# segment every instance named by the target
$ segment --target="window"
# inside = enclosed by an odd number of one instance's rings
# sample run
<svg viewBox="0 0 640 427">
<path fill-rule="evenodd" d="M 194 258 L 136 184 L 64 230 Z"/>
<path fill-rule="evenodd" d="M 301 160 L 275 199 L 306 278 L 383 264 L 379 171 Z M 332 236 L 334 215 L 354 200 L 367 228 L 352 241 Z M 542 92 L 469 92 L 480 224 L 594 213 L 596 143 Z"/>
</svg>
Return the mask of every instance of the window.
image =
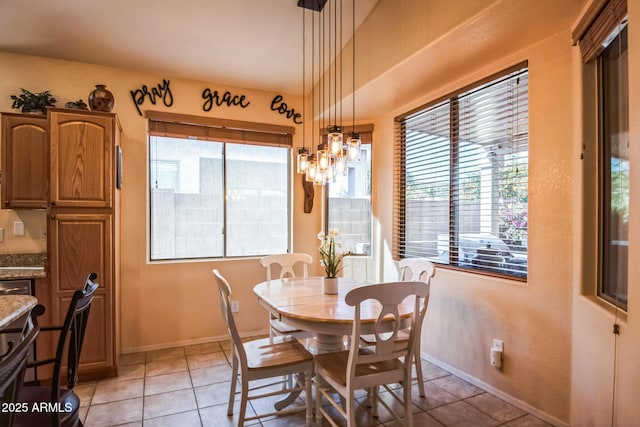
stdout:
<svg viewBox="0 0 640 427">
<path fill-rule="evenodd" d="M 528 196 L 528 72 L 526 62 L 396 119 L 396 136 L 394 202 L 394 258 L 424 257 L 438 263 L 474 272 L 525 279 L 527 274 Z"/>
<path fill-rule="evenodd" d="M 340 238 L 343 249 L 350 251 L 352 255 L 371 255 L 371 234 L 372 230 L 371 211 L 371 144 L 372 134 L 369 125 L 366 130 L 356 127 L 356 131 L 360 134 L 362 142 L 360 160 L 349 164 L 345 175 L 337 175 L 335 181 L 329 183 L 327 191 L 328 196 L 327 207 L 327 225 L 329 229 L 338 229 L 340 233 Z"/>
<path fill-rule="evenodd" d="M 204 118 L 156 113 L 147 114 L 153 118 L 149 123 L 150 235 L 150 260 L 164 260 L 252 256 L 287 252 L 290 245 L 290 196 L 289 189 L 291 132 L 287 127 L 279 133 L 264 125 L 237 122 L 209 121 Z M 249 127 L 238 130 L 238 126 Z"/>
<path fill-rule="evenodd" d="M 599 260 L 600 267 L 598 295 L 612 303 L 626 310 L 627 306 L 629 227 L 629 154 L 628 71 L 626 18 L 605 42 L 606 46 L 598 58 L 600 130 L 599 149 L 600 168 L 599 215 L 600 237 Z"/>
</svg>

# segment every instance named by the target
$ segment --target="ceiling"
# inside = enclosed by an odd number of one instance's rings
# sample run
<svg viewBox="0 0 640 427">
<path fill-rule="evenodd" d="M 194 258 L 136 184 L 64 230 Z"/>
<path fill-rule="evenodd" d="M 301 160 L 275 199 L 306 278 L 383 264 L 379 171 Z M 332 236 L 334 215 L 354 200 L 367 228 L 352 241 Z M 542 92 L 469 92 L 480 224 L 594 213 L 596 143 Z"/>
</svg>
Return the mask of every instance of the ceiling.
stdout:
<svg viewBox="0 0 640 427">
<path fill-rule="evenodd" d="M 103 0 L 0 0 L 0 51 L 19 53 L 114 67 L 265 91 L 295 94 L 302 94 L 302 10 L 296 0 Z M 356 0 L 355 12 L 362 66 L 358 67 L 357 110 L 363 121 L 400 108 L 417 94 L 427 94 L 470 71 L 469 63 L 480 69 L 545 38 L 571 27 L 590 0 Z M 351 0 L 343 0 L 343 45 L 351 39 Z M 307 68 L 307 93 L 311 87 L 310 72 Z M 307 11 L 307 34 L 313 12 Z M 345 105 L 351 105 L 350 95 L 345 95 Z"/>
<path fill-rule="evenodd" d="M 297 6 L 297 0 L 27 0 L 1 0 L 0 5 L 0 51 L 26 54 L 156 73 L 247 88 L 294 93 L 302 93 L 302 8 Z M 379 0 L 356 0 L 356 27 L 371 11 Z M 351 24 L 351 1 L 344 1 L 343 6 L 343 22 Z M 344 43 L 351 37 L 351 25 L 344 24 L 343 36 Z"/>
</svg>

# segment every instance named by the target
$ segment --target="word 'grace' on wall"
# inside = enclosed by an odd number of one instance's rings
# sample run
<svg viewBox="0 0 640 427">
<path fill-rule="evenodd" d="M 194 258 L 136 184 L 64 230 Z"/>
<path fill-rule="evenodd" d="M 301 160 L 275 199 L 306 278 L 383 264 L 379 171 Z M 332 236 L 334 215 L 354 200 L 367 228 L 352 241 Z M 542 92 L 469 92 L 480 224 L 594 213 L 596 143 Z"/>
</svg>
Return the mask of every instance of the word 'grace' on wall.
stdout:
<svg viewBox="0 0 640 427">
<path fill-rule="evenodd" d="M 159 98 L 166 107 L 171 107 L 174 101 L 174 97 L 170 87 L 170 80 L 164 78 L 162 82 L 150 88 L 146 85 L 142 85 L 139 89 L 131 90 L 130 93 L 134 104 L 139 115 L 142 116 L 140 106 L 148 101 L 155 106 Z M 246 95 L 242 95 L 234 94 L 229 91 L 221 92 L 206 87 L 201 94 L 204 101 L 202 107 L 203 111 L 208 112 L 215 106 L 220 107 L 229 107 L 238 106 L 244 109 L 251 104 Z M 287 118 L 292 120 L 295 124 L 302 124 L 302 115 L 285 103 L 283 95 L 276 95 L 271 102 L 270 109 Z"/>
</svg>

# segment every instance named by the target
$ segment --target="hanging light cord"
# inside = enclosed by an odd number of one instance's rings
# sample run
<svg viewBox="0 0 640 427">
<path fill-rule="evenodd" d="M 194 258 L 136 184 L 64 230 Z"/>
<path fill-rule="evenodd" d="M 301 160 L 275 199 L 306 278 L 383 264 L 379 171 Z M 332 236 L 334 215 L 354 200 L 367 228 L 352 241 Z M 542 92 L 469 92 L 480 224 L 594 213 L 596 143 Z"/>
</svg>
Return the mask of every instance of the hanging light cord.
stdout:
<svg viewBox="0 0 640 427">
<path fill-rule="evenodd" d="M 356 68 L 355 59 L 355 0 L 353 0 L 352 3 L 352 128 L 351 133 L 355 135 L 355 73 Z"/>
<path fill-rule="evenodd" d="M 306 78 L 306 26 L 305 13 L 305 9 L 303 6 L 302 11 L 302 20 L 303 36 L 302 40 L 303 42 L 302 46 L 303 56 L 302 54 L 303 62 L 302 66 L 303 82 L 302 88 L 303 90 L 302 97 L 303 105 L 302 110 L 303 108 L 303 149 L 305 149 L 306 127 L 306 105 L 305 100 L 306 88 L 306 84 L 305 80 Z"/>
</svg>

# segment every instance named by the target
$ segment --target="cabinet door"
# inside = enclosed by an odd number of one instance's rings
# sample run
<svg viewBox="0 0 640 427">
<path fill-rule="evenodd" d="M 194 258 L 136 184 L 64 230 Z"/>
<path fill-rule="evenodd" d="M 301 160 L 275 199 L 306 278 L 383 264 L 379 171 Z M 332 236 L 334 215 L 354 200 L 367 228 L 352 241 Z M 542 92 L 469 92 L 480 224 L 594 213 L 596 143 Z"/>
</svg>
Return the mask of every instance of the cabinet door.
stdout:
<svg viewBox="0 0 640 427">
<path fill-rule="evenodd" d="M 108 214 L 53 213 L 50 220 L 50 242 L 51 290 L 52 294 L 51 307 L 55 323 L 62 324 L 74 291 L 81 288 L 90 273 L 95 272 L 98 276 L 97 281 L 100 285 L 94 295 L 80 360 L 80 372 L 113 371 L 115 367 L 114 354 L 114 343 L 113 260 L 112 216 Z"/>
<path fill-rule="evenodd" d="M 48 123 L 46 117 L 12 114 L 2 114 L 2 208 L 8 209 L 17 208 L 46 208 L 48 201 L 49 179 L 49 152 Z"/>
<path fill-rule="evenodd" d="M 51 206 L 68 207 L 112 207 L 114 126 L 115 116 L 102 114 L 75 112 L 61 112 L 50 109 L 51 153 Z"/>
</svg>

